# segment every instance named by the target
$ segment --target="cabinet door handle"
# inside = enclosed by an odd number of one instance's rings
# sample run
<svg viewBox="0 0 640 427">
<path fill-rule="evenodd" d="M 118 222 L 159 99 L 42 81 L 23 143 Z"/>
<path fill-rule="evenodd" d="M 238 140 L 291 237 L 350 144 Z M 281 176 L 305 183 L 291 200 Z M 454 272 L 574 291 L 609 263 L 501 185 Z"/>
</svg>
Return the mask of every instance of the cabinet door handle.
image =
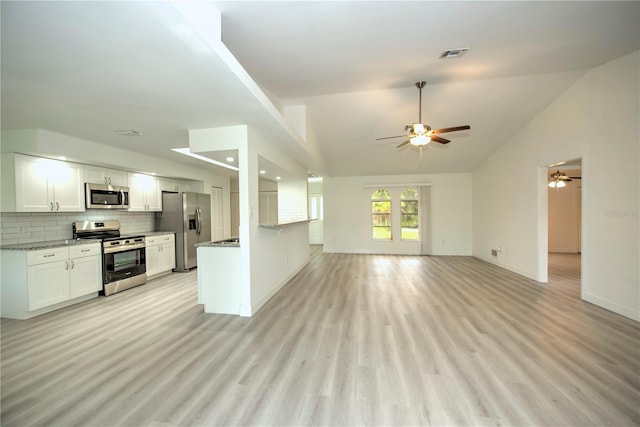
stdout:
<svg viewBox="0 0 640 427">
<path fill-rule="evenodd" d="M 59 211 L 59 204 L 60 203 L 56 202 L 56 211 Z"/>
<path fill-rule="evenodd" d="M 54 211 L 54 206 L 53 202 L 50 202 L 51 207 L 50 208 L 51 211 Z"/>
<path fill-rule="evenodd" d="M 105 185 L 108 184 L 107 179 L 107 177 L 104 177 L 104 183 Z"/>
<path fill-rule="evenodd" d="M 74 261 L 72 260 L 70 260 L 71 265 L 71 269 L 73 269 L 75 266 Z"/>
<path fill-rule="evenodd" d="M 111 177 L 108 177 L 108 184 L 111 185 Z"/>
<path fill-rule="evenodd" d="M 65 270 L 69 270 L 69 261 L 67 261 L 69 260 L 65 261 Z"/>
<path fill-rule="evenodd" d="M 80 251 L 82 252 L 90 252 L 90 249 L 84 249 L 82 250 Z"/>
<path fill-rule="evenodd" d="M 47 254 L 42 256 L 46 258 L 55 256 L 55 254 Z"/>
</svg>

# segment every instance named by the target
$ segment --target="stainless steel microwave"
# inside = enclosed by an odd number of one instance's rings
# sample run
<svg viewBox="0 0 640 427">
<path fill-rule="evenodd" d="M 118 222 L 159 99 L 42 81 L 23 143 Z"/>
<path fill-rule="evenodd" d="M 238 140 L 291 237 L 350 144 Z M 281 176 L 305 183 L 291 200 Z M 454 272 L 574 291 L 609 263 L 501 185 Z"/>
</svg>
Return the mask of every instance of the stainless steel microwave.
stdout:
<svg viewBox="0 0 640 427">
<path fill-rule="evenodd" d="M 85 186 L 86 204 L 86 208 L 93 209 L 126 209 L 130 207 L 129 202 L 129 187 L 114 186 L 99 184 L 86 183 Z"/>
</svg>

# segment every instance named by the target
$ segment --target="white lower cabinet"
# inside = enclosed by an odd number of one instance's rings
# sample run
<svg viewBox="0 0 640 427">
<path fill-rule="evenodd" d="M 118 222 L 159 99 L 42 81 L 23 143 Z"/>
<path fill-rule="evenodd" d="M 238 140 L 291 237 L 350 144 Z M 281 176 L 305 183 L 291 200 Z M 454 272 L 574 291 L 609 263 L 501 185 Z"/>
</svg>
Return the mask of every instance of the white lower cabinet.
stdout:
<svg viewBox="0 0 640 427">
<path fill-rule="evenodd" d="M 100 243 L 59 247 L 48 249 L 26 250 L 15 250 L 7 249 L 1 251 L 2 271 L 2 317 L 18 319 L 26 319 L 96 296 L 102 288 L 102 259 Z"/>
<path fill-rule="evenodd" d="M 175 256 L 175 234 L 163 234 L 161 235 L 147 236 L 145 240 L 146 242 L 146 262 L 147 278 L 153 278 L 163 274 L 169 273 L 176 267 Z"/>
</svg>

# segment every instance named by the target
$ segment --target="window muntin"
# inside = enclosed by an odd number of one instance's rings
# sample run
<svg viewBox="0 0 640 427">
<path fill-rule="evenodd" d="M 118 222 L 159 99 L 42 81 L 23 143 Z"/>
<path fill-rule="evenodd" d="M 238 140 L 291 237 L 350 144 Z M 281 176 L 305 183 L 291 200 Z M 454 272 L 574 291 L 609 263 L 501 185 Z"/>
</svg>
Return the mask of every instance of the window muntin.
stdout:
<svg viewBox="0 0 640 427">
<path fill-rule="evenodd" d="M 414 188 L 403 189 L 400 199 L 401 219 L 401 240 L 419 240 L 419 208 L 418 191 Z"/>
<path fill-rule="evenodd" d="M 379 189 L 372 193 L 371 200 L 372 224 L 372 236 L 374 240 L 392 240 L 391 215 L 391 196 L 387 190 Z"/>
</svg>

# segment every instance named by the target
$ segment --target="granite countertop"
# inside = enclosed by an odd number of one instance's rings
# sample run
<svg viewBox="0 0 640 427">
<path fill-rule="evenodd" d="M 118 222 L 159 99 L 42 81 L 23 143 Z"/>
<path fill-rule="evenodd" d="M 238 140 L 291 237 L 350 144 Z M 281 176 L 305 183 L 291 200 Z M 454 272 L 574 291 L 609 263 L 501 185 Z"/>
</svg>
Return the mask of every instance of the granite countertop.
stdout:
<svg viewBox="0 0 640 427">
<path fill-rule="evenodd" d="M 7 250 L 32 250 L 47 249 L 80 245 L 96 244 L 100 244 L 102 242 L 97 239 L 68 239 L 64 240 L 60 240 L 37 242 L 16 244 L 0 246 L 0 249 Z"/>
<path fill-rule="evenodd" d="M 172 231 L 149 231 L 140 233 L 138 233 L 146 236 L 146 237 L 162 235 L 171 234 L 176 234 L 176 232 Z"/>
<path fill-rule="evenodd" d="M 205 242 L 196 244 L 195 246 L 198 247 L 240 247 L 239 239 L 237 238 L 229 238 L 231 239 L 226 239 L 218 241 Z"/>
</svg>

